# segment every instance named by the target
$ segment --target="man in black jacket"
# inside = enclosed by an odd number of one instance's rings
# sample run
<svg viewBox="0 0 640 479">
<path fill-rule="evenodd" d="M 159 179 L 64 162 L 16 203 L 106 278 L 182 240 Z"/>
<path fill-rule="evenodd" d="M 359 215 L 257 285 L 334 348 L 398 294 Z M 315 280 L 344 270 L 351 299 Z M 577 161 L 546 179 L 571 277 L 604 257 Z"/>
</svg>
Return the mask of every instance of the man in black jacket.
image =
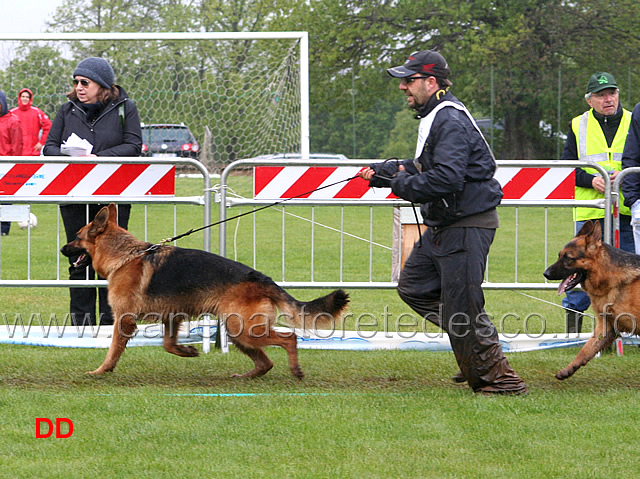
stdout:
<svg viewBox="0 0 640 479">
<path fill-rule="evenodd" d="M 373 164 L 359 174 L 374 187 L 390 187 L 397 196 L 420 205 L 424 222 L 428 227 L 406 262 L 401 274 L 398 286 L 399 296 L 420 315 L 441 327 L 448 333 L 460 372 L 454 379 L 459 382 L 466 380 L 474 392 L 485 394 L 522 394 L 528 392 L 525 383 L 510 366 L 501 348 L 496 329 L 485 312 L 482 285 L 488 252 L 499 223 L 496 207 L 502 199 L 502 190 L 494 175 L 496 164 L 492 153 L 471 115 L 461 102 L 450 93 L 449 67 L 444 57 L 435 51 L 427 50 L 412 53 L 404 64 L 387 70 L 390 75 L 400 79 L 400 89 L 406 95 L 409 107 L 417 111 L 420 124 L 415 160 Z"/>
<path fill-rule="evenodd" d="M 625 206 L 629 207 L 631 212 L 631 222 L 633 231 L 635 246 L 635 253 L 640 255 L 640 174 L 636 173 L 625 175 L 622 185 Z M 632 114 L 631 121 L 624 147 L 622 158 L 622 168 L 640 167 L 640 103 L 635 105 Z"/>
</svg>

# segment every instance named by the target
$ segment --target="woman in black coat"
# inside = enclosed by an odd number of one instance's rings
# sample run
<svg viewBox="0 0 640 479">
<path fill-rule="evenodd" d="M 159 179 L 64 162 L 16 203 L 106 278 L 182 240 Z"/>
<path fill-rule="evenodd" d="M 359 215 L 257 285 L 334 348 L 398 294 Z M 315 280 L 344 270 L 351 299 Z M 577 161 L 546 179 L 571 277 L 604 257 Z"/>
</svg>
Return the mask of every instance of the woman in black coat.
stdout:
<svg viewBox="0 0 640 479">
<path fill-rule="evenodd" d="M 85 156 L 105 156 L 126 157 L 141 156 L 142 136 L 138 111 L 135 103 L 130 100 L 123 88 L 114 84 L 114 72 L 110 64 L 103 58 L 91 57 L 80 62 L 73 74 L 73 89 L 66 95 L 70 100 L 61 106 L 54 120 L 42 153 L 47 156 L 60 156 L 62 144 L 73 134 L 89 142 L 92 146 L 91 152 Z M 70 288 L 70 311 L 73 325 L 96 324 L 96 288 Z M 78 230 L 88 223 L 104 205 L 100 204 L 62 204 L 60 209 L 68 242 L 75 238 Z M 113 324 L 112 312 L 107 300 L 107 289 L 99 288 L 99 324 Z M 78 258 L 70 258 L 70 280 L 94 279 L 95 273 L 90 266 L 87 271 L 74 269 L 73 262 Z M 120 204 L 118 210 L 118 222 L 123 227 L 127 229 L 131 206 L 127 204 Z"/>
</svg>

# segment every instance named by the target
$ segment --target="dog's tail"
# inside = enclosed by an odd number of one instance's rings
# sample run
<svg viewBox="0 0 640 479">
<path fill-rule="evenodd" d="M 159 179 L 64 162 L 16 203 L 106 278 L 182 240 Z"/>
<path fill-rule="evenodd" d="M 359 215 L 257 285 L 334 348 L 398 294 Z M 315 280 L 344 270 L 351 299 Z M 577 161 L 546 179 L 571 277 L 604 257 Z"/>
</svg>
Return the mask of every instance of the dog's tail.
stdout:
<svg viewBox="0 0 640 479">
<path fill-rule="evenodd" d="M 281 320 L 291 326 L 304 329 L 311 329 L 333 327 L 342 319 L 342 315 L 349 302 L 349 296 L 345 291 L 338 289 L 325 296 L 307 302 L 299 301 L 294 298 L 285 291 L 281 289 L 281 294 L 276 303 L 280 311 L 280 316 Z"/>
</svg>

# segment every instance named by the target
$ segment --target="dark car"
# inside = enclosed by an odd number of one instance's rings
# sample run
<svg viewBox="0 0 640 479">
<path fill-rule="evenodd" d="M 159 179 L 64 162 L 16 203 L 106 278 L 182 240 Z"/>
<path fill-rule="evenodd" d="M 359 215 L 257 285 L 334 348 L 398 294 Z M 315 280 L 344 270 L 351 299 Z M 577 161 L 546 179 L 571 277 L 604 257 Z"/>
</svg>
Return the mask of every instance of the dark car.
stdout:
<svg viewBox="0 0 640 479">
<path fill-rule="evenodd" d="M 183 157 L 199 159 L 200 147 L 194 136 L 186 125 L 182 124 L 142 124 L 142 140 L 143 138 L 142 153 L 143 156 L 163 157 Z"/>
</svg>

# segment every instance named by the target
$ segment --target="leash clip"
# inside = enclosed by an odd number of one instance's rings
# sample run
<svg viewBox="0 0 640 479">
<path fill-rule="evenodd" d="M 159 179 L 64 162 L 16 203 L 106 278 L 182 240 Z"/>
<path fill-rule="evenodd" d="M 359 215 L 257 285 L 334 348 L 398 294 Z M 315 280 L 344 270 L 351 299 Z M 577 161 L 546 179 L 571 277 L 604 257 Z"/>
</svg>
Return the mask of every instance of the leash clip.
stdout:
<svg viewBox="0 0 640 479">
<path fill-rule="evenodd" d="M 143 255 L 148 252 L 153 251 L 163 246 L 166 241 L 167 240 L 164 240 L 160 243 L 156 244 L 152 244 L 151 246 L 144 250 L 142 252 Z"/>
</svg>

